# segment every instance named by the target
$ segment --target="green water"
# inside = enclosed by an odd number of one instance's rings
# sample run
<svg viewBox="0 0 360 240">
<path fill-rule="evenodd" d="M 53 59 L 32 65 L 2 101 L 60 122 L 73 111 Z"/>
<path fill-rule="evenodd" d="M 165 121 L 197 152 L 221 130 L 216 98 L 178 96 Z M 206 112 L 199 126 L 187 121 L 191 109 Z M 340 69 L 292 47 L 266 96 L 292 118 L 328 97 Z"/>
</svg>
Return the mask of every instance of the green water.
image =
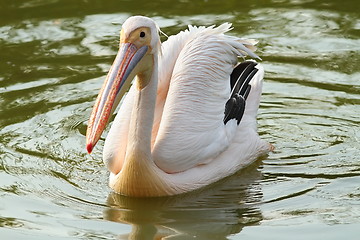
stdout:
<svg viewBox="0 0 360 240">
<path fill-rule="evenodd" d="M 326 1 L 275 0 L 271 1 L 154 1 L 46 0 L 12 1 L 0 0 L 0 239 L 151 239 L 165 237 L 173 239 L 356 239 L 360 233 L 360 116 L 359 112 L 360 94 L 360 5 L 358 0 Z M 208 25 L 232 22 L 234 27 L 230 34 L 260 40 L 258 52 L 266 71 L 263 95 L 259 115 L 259 131 L 262 137 L 277 146 L 275 152 L 235 175 L 207 188 L 187 195 L 167 198 L 143 199 L 128 198 L 113 194 L 107 185 L 109 176 L 101 160 L 102 139 L 92 155 L 87 154 L 85 148 L 85 136 L 86 123 L 96 96 L 117 50 L 119 30 L 123 21 L 128 17 L 137 14 L 146 15 L 154 18 L 165 33 L 172 35 L 186 28 L 187 24 Z"/>
</svg>

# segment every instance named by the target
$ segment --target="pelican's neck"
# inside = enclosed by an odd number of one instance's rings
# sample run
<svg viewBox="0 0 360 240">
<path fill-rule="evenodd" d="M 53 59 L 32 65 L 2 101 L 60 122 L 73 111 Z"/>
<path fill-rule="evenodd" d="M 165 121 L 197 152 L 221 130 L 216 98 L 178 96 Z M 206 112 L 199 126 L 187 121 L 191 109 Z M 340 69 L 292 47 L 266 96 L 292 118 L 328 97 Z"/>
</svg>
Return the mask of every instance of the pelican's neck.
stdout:
<svg viewBox="0 0 360 240">
<path fill-rule="evenodd" d="M 141 159 L 141 161 L 152 161 L 151 156 L 151 137 L 152 129 L 154 118 L 154 114 L 156 98 L 158 77 L 158 63 L 157 56 L 153 56 L 151 60 L 148 60 L 151 62 L 152 68 L 146 70 L 137 75 L 135 81 L 135 86 L 136 90 L 133 108 L 131 115 L 131 119 L 130 123 L 129 130 L 128 144 L 126 152 L 127 152 L 126 157 L 131 157 L 132 153 L 140 154 L 148 159 Z"/>
<path fill-rule="evenodd" d="M 152 70 L 144 72 L 136 77 L 135 84 L 136 92 L 134 97 L 134 101 L 129 128 L 128 136 L 128 140 L 124 164 L 121 171 L 114 178 L 110 180 L 110 186 L 116 191 L 129 196 L 159 196 L 172 194 L 169 185 L 164 177 L 164 172 L 157 168 L 152 158 L 151 149 L 151 139 L 154 117 L 155 105 L 157 93 L 158 69 L 158 62 L 156 54 L 152 60 Z"/>
</svg>

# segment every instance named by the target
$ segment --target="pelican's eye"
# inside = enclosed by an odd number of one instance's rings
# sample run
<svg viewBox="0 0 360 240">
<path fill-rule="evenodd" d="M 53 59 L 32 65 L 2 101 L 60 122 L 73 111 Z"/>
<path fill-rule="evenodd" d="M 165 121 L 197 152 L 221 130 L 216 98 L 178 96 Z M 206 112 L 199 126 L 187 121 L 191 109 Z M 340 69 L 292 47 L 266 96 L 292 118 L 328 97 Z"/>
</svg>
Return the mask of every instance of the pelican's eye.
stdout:
<svg viewBox="0 0 360 240">
<path fill-rule="evenodd" d="M 140 37 L 143 38 L 145 37 L 145 32 L 141 31 L 143 32 L 140 32 Z"/>
</svg>

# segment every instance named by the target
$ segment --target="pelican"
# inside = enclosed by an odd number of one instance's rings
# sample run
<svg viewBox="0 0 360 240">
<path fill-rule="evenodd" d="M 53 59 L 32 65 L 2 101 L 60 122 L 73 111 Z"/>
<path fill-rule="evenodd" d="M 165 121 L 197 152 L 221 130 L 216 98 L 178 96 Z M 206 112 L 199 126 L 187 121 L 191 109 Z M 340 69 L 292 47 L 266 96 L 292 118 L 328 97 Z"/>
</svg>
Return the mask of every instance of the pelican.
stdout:
<svg viewBox="0 0 360 240">
<path fill-rule="evenodd" d="M 120 38 L 119 50 L 94 105 L 88 124 L 86 139 L 86 149 L 90 154 L 109 121 L 110 117 L 121 101 L 121 106 L 106 138 L 103 153 L 103 160 L 110 172 L 109 186 L 116 192 L 126 196 L 151 197 L 181 194 L 200 188 L 233 174 L 253 162 L 260 156 L 272 151 L 272 146 L 258 136 L 256 119 L 262 88 L 262 81 L 264 73 L 263 67 L 252 59 L 238 64 L 238 58 L 248 55 L 253 58 L 260 58 L 254 53 L 256 41 L 225 35 L 231 28 L 231 24 L 225 23 L 219 26 L 201 27 L 189 26 L 189 29 L 169 37 L 162 45 L 159 36 L 160 29 L 152 19 L 141 16 L 132 16 L 123 23 Z"/>
</svg>

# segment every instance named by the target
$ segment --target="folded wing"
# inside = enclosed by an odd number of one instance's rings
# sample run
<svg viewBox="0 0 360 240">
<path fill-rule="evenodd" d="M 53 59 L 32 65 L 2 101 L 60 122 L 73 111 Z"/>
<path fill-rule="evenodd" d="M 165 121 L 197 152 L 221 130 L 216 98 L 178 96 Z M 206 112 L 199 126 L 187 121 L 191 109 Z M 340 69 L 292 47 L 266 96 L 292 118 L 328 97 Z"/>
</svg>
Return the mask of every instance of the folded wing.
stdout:
<svg viewBox="0 0 360 240">
<path fill-rule="evenodd" d="M 165 70 L 159 72 L 170 79 L 160 78 L 159 89 L 167 90 L 163 103 L 160 113 L 156 113 L 155 118 L 159 126 L 154 135 L 153 158 L 158 167 L 169 173 L 180 172 L 202 164 L 207 164 L 228 148 L 237 132 L 237 118 L 231 118 L 224 123 L 225 106 L 231 94 L 230 76 L 237 62 L 237 57 L 248 55 L 258 57 L 251 52 L 254 48 L 251 42 L 224 35 L 230 28 L 230 24 L 224 24 L 216 28 L 198 28 L 190 27 L 190 31 L 179 33 L 186 35 L 176 60 L 172 62 L 173 67 L 167 68 L 173 70 L 164 74 Z M 163 56 L 158 65 L 165 69 L 167 65 L 171 63 L 167 54 L 172 51 L 170 44 L 164 45 Z M 168 84 L 168 87 L 160 88 L 161 84 Z"/>
</svg>

